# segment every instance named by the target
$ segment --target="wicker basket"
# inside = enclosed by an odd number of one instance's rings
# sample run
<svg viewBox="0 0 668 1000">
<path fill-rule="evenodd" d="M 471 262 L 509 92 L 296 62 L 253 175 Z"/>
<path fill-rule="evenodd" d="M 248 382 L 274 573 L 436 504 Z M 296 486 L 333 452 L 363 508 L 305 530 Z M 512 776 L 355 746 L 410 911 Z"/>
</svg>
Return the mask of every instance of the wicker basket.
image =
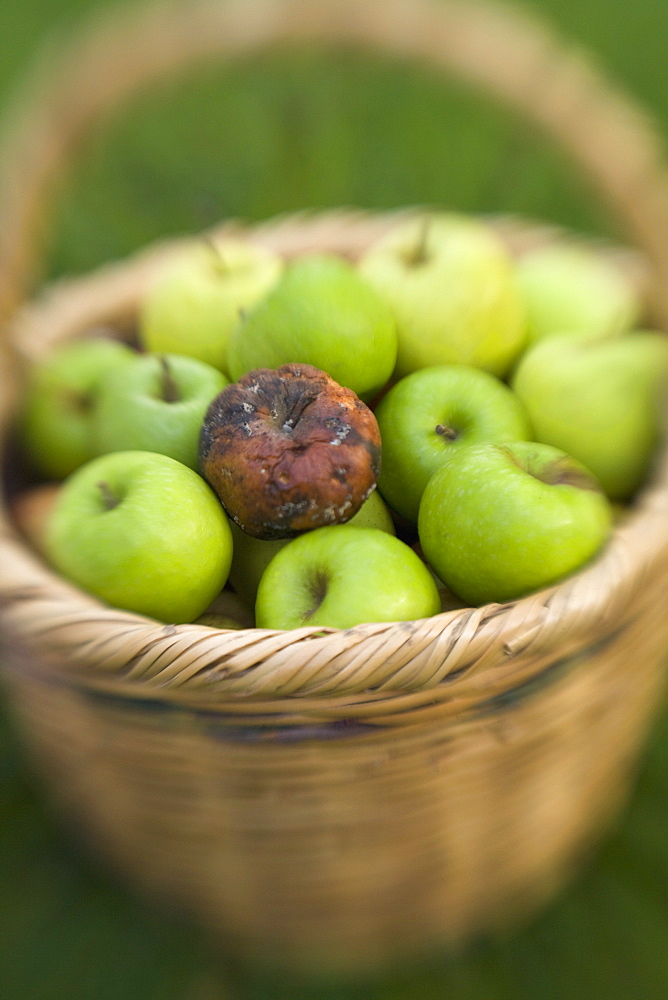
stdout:
<svg viewBox="0 0 668 1000">
<path fill-rule="evenodd" d="M 624 802 L 663 686 L 668 635 L 664 596 L 668 571 L 668 464 L 662 455 L 655 476 L 598 561 L 561 585 L 509 604 L 453 610 L 420 622 L 364 625 L 344 631 L 218 631 L 193 625 L 165 626 L 100 604 L 54 576 L 18 538 L 4 512 L 0 524 L 0 599 L 6 681 L 35 759 L 65 814 L 134 885 L 175 901 L 239 952 L 301 966 L 360 968 L 451 944 L 536 906 L 556 890 Z M 668 198 L 660 154 L 646 120 L 584 61 L 520 16 L 473 3 L 386 0 L 383 4 L 321 0 L 239 3 L 193 1 L 186 5 L 157 8 L 84 31 L 68 52 L 39 73 L 6 141 L 0 187 L 0 311 L 9 347 L 2 372 L 0 421 L 7 440 L 22 366 L 51 345 L 104 322 L 128 329 L 148 280 L 175 245 L 158 246 L 90 276 L 62 283 L 25 306 L 39 261 L 44 204 L 92 124 L 140 87 L 208 57 L 233 57 L 279 42 L 308 38 L 373 47 L 394 56 L 424 60 L 498 96 L 561 142 L 601 194 L 637 251 L 620 257 L 645 280 L 648 306 L 655 323 L 668 323 Z M 279 219 L 248 231 L 250 237 L 292 254 L 325 247 L 353 257 L 395 218 L 341 212 Z M 511 246 L 554 236 L 542 226 L 499 224 Z"/>
</svg>

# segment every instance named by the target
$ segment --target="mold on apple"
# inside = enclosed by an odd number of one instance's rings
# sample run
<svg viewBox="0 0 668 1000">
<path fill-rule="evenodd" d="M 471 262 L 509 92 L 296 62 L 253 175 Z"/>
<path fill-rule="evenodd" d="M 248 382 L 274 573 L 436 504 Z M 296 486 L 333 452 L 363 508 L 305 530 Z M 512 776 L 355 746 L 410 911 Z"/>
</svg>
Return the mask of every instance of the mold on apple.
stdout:
<svg viewBox="0 0 668 1000">
<path fill-rule="evenodd" d="M 375 487 L 380 470 L 380 434 L 374 414 L 350 389 L 341 386 L 324 372 L 310 365 L 293 363 L 274 369 L 255 369 L 224 389 L 208 408 L 200 436 L 200 462 L 202 473 L 219 497 L 230 517 L 248 534 L 263 539 L 286 538 L 317 527 L 346 522 L 354 516 Z"/>
</svg>

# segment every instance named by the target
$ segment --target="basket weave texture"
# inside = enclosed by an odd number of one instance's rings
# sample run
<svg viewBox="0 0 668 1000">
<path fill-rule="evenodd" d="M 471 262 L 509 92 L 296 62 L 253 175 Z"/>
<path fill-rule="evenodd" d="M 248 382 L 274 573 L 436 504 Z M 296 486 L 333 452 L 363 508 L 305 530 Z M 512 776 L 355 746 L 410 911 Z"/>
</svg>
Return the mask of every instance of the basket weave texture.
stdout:
<svg viewBox="0 0 668 1000">
<path fill-rule="evenodd" d="M 193 625 L 163 625 L 100 604 L 54 576 L 17 536 L 4 509 L 0 521 L 0 606 L 7 682 L 29 744 L 61 807 L 104 855 L 146 890 L 170 896 L 237 948 L 297 965 L 360 966 L 459 940 L 534 906 L 556 890 L 624 801 L 663 687 L 668 636 L 665 601 L 668 572 L 668 459 L 664 449 L 650 483 L 599 559 L 565 583 L 509 604 L 450 610 L 425 621 L 363 625 L 349 630 L 221 631 Z M 561 140 L 607 202 L 638 251 L 617 256 L 641 284 L 655 322 L 668 321 L 668 195 L 658 147 L 646 120 L 588 66 L 534 25 L 494 7 L 469 3 L 308 4 L 286 0 L 256 5 L 204 2 L 155 10 L 84 33 L 38 85 L 9 135 L 0 186 L 0 308 L 9 346 L 0 384 L 2 438 L 8 439 L 22 370 L 50 346 L 103 324 L 129 331 L 148 282 L 179 243 L 157 246 L 86 277 L 61 283 L 26 306 L 42 247 L 43 206 L 92 123 L 139 87 L 207 56 L 237 55 L 280 41 L 307 38 L 370 45 L 392 54 L 424 59 L 493 91 Z M 324 248 L 354 258 L 398 217 L 342 211 L 280 218 L 253 228 L 228 223 L 221 231 L 238 232 L 290 256 Z M 498 220 L 497 227 L 514 252 L 561 235 L 541 226 Z"/>
</svg>

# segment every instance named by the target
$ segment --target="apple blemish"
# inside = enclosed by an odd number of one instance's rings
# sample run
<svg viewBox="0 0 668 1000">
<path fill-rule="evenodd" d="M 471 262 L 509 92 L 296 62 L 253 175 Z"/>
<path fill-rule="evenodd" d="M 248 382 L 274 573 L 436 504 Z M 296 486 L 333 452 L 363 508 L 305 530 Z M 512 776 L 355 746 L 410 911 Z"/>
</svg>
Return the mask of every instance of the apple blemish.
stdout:
<svg viewBox="0 0 668 1000">
<path fill-rule="evenodd" d="M 354 516 L 375 487 L 380 470 L 381 437 L 374 414 L 350 389 L 342 387 L 326 373 L 308 364 L 287 364 L 275 369 L 255 369 L 224 389 L 209 406 L 200 435 L 200 462 L 202 474 L 217 494 L 230 517 L 250 536 L 267 540 L 291 537 L 305 530 L 345 522 Z"/>
</svg>

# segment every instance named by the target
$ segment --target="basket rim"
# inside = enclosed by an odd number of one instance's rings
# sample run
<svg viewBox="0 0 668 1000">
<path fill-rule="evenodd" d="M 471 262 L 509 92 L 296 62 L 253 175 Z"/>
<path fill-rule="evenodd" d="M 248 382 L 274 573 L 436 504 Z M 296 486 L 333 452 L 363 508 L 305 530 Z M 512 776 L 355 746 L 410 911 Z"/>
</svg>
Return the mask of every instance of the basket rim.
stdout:
<svg viewBox="0 0 668 1000">
<path fill-rule="evenodd" d="M 625 618 L 632 617 L 642 588 L 668 555 L 668 456 L 664 445 L 653 483 L 643 490 L 627 519 L 615 529 L 606 549 L 585 568 L 558 584 L 509 603 L 453 610 L 413 622 L 367 624 L 344 630 L 309 627 L 290 631 L 250 629 L 219 630 L 200 625 L 167 625 L 108 607 L 64 581 L 41 561 L 15 533 L 3 505 L 0 521 L 0 607 L 10 635 L 30 636 L 30 646 L 54 668 L 86 685 L 140 697 L 165 697 L 191 703 L 225 705 L 244 716 L 243 702 L 278 714 L 293 713 L 295 698 L 299 699 L 298 713 L 327 703 L 328 710 L 360 703 L 384 712 L 392 701 L 394 711 L 447 701 L 454 711 L 501 693 L 542 671 L 555 658 L 573 653 L 614 631 Z M 160 241 L 82 277 L 62 279 L 48 288 L 16 316 L 11 333 L 25 360 L 35 357 L 52 340 L 84 332 L 96 313 L 100 322 L 128 319 L 154 271 L 183 246 L 183 237 Z M 278 248 L 288 257 L 325 244 L 352 255 L 400 218 L 425 208 L 417 206 L 388 212 L 368 212 L 356 209 L 291 214 L 253 225 L 229 222 L 212 230 L 214 235 L 240 235 Z M 587 239 L 558 227 L 502 216 L 495 221 L 502 236 L 516 247 L 556 239 Z M 596 240 L 594 244 L 616 256 L 642 286 L 644 269 L 637 253 Z"/>
</svg>

